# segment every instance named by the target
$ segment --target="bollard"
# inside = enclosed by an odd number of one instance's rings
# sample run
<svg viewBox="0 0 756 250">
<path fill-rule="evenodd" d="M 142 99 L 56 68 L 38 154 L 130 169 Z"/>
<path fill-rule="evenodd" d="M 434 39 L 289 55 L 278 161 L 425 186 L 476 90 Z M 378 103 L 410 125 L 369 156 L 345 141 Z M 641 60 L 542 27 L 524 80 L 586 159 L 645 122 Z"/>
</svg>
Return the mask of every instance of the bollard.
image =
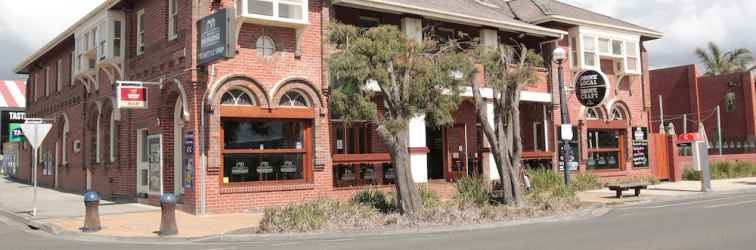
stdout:
<svg viewBox="0 0 756 250">
<path fill-rule="evenodd" d="M 101 230 L 101 224 L 99 214 L 100 194 L 94 191 L 88 191 L 84 193 L 85 212 L 84 225 L 81 229 L 84 232 L 95 232 Z"/>
<path fill-rule="evenodd" d="M 164 193 L 160 199 L 162 215 L 161 216 L 161 224 L 159 234 L 161 236 L 167 236 L 176 235 L 178 231 L 177 226 L 175 215 L 176 198 L 173 193 Z"/>
</svg>

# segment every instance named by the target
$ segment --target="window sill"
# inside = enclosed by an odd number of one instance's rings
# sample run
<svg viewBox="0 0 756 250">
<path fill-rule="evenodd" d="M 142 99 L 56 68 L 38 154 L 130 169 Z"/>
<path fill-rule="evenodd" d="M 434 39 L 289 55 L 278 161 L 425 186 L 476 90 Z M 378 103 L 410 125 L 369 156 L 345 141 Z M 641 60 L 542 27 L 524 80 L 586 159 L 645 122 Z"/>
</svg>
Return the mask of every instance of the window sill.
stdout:
<svg viewBox="0 0 756 250">
<path fill-rule="evenodd" d="M 287 191 L 304 190 L 315 189 L 315 183 L 300 183 L 298 184 L 282 184 L 278 185 L 274 184 L 268 184 L 262 185 L 250 184 L 230 185 L 226 184 L 221 186 L 220 191 L 221 194 L 244 193 L 272 192 L 281 191 Z"/>
</svg>

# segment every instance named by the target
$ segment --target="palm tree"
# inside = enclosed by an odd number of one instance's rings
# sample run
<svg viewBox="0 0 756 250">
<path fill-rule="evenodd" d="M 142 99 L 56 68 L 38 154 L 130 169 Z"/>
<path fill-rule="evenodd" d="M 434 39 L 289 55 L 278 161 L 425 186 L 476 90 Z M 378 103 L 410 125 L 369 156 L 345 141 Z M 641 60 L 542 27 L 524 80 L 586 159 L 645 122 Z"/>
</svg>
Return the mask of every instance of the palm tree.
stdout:
<svg viewBox="0 0 756 250">
<path fill-rule="evenodd" d="M 727 74 L 737 72 L 742 72 L 747 70 L 749 65 L 754 62 L 754 58 L 750 50 L 745 48 L 741 48 L 731 51 L 723 53 L 719 46 L 712 42 L 708 42 L 708 51 L 698 47 L 695 51 L 696 56 L 699 58 L 706 68 L 706 72 L 705 75 L 716 75 Z"/>
</svg>

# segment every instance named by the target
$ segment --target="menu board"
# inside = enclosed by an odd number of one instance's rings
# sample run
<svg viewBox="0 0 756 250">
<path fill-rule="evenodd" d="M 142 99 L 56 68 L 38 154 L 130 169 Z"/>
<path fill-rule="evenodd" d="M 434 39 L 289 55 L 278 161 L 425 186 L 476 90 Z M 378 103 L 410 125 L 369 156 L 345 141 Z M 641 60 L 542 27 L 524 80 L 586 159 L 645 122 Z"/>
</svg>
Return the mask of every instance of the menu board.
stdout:
<svg viewBox="0 0 756 250">
<path fill-rule="evenodd" d="M 633 167 L 644 167 L 649 166 L 648 140 L 648 132 L 647 128 L 638 127 L 634 127 L 632 131 L 633 131 L 633 143 L 632 151 Z"/>
</svg>

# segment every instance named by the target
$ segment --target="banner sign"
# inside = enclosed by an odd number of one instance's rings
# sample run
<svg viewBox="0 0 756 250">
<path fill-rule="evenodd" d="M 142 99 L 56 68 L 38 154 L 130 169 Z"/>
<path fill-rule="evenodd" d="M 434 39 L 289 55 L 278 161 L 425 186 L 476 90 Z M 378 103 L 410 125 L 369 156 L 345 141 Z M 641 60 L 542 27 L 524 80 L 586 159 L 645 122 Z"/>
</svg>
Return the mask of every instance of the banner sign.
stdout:
<svg viewBox="0 0 756 250">
<path fill-rule="evenodd" d="M 11 142 L 23 142 L 24 140 L 23 131 L 21 128 L 21 124 L 19 123 L 10 123 L 8 124 L 9 130 L 9 137 L 8 141 Z"/>
<path fill-rule="evenodd" d="M 125 109 L 147 109 L 147 88 L 143 86 L 135 86 L 119 85 L 117 89 L 117 102 L 118 108 Z"/>
<path fill-rule="evenodd" d="M 193 184 L 194 176 L 194 136 L 192 131 L 186 131 L 184 137 L 183 163 L 183 184 L 184 188 L 192 188 Z"/>
<path fill-rule="evenodd" d="M 235 22 L 235 8 L 227 8 L 218 11 L 211 15 L 205 17 L 199 20 L 199 41 L 198 65 L 206 65 L 221 59 L 234 57 L 236 53 Z"/>
<path fill-rule="evenodd" d="M 648 129 L 640 127 L 634 127 L 632 131 L 633 131 L 633 150 L 632 154 L 634 167 L 642 167 L 649 166 L 648 138 Z"/>
<path fill-rule="evenodd" d="M 609 88 L 609 82 L 604 74 L 595 70 L 587 70 L 579 73 L 575 78 L 575 90 L 577 98 L 582 105 L 588 107 L 595 107 L 601 104 L 607 96 Z"/>
</svg>

